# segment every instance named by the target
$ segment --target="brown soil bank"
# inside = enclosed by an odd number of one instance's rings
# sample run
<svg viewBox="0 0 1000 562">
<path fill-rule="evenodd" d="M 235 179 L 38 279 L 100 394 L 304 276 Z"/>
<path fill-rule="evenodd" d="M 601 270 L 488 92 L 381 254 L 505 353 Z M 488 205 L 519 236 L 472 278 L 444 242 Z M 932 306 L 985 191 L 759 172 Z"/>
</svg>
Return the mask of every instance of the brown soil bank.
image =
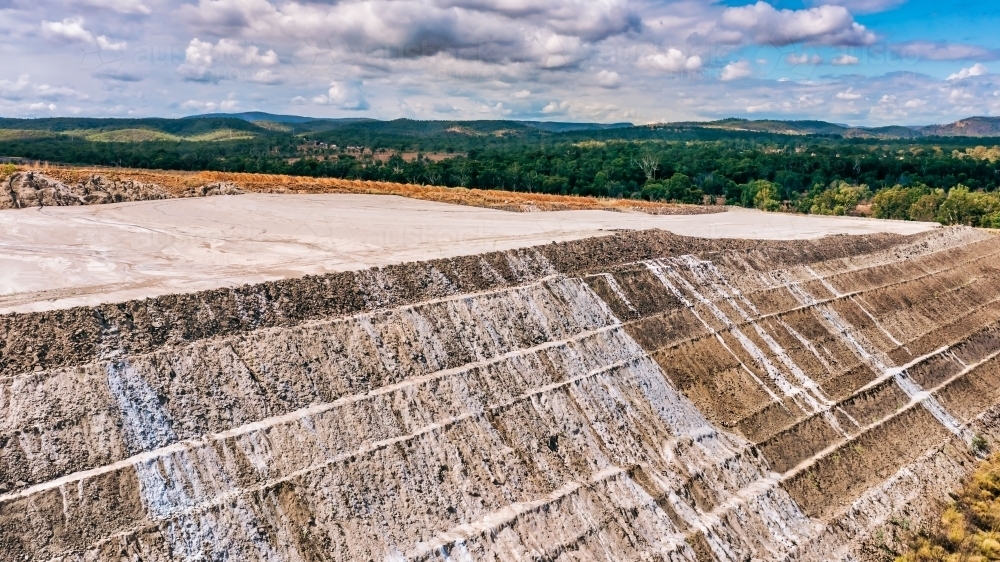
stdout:
<svg viewBox="0 0 1000 562">
<path fill-rule="evenodd" d="M 881 560 L 893 556 L 893 521 L 919 521 L 976 461 L 976 453 L 1000 440 L 1000 276 L 997 238 L 969 229 L 947 229 L 909 237 L 887 235 L 779 243 L 684 238 L 653 230 L 535 248 L 54 312 L 0 316 L 0 560 L 512 560 Z"/>
<path fill-rule="evenodd" d="M 261 193 L 315 194 L 336 193 L 394 195 L 430 201 L 519 212 L 580 210 L 605 210 L 639 212 L 657 215 L 690 215 L 723 212 L 724 207 L 674 204 L 625 199 L 601 199 L 592 197 L 444 187 L 396 183 L 264 174 L 213 172 L 180 172 L 149 170 L 127 170 L 103 168 L 68 168 L 54 167 L 45 169 L 44 173 L 65 183 L 79 183 L 96 174 L 124 181 L 132 181 L 160 186 L 170 193 L 177 195 L 204 185 L 217 184 L 233 185 L 247 192 Z"/>
</svg>

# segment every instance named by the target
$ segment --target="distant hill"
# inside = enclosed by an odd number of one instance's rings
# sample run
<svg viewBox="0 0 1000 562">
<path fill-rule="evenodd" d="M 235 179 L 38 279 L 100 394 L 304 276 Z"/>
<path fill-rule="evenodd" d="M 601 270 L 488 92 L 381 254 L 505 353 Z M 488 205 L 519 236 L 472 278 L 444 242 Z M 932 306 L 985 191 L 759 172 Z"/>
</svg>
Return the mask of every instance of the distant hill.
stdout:
<svg viewBox="0 0 1000 562">
<path fill-rule="evenodd" d="M 873 127 L 857 127 L 820 121 L 804 120 L 800 121 L 762 120 L 752 120 L 732 118 L 708 122 L 688 122 L 668 123 L 663 126 L 676 127 L 716 129 L 791 135 L 835 135 L 847 138 L 903 139 L 940 136 L 945 137 L 1000 137 L 1000 117 L 972 117 L 949 124 L 917 127 L 897 126 Z"/>
<path fill-rule="evenodd" d="M 319 118 L 291 115 L 272 114 L 264 112 L 244 112 L 230 114 L 222 113 L 218 113 L 195 115 L 184 118 L 187 119 L 197 119 L 230 118 L 243 120 L 251 123 L 255 123 L 260 121 L 287 124 L 299 124 L 317 121 L 338 122 L 347 122 L 374 121 L 374 119 L 362 118 Z"/>
<path fill-rule="evenodd" d="M 138 119 L 71 118 L 9 119 L 0 118 L 0 137 L 13 138 L 29 138 L 43 136 L 72 137 L 101 142 L 197 141 L 215 141 L 251 139 L 268 132 L 264 129 L 244 120 L 221 116 L 196 120 L 152 118 Z"/>
<path fill-rule="evenodd" d="M 929 136 L 941 136 L 950 137 L 955 136 L 978 137 L 996 137 L 1000 136 L 1000 117 L 972 117 L 945 125 L 934 125 L 921 128 L 923 134 Z"/>
<path fill-rule="evenodd" d="M 517 121 L 517 123 L 551 132 L 569 132 L 595 130 L 606 130 L 613 129 L 630 128 L 636 126 L 632 123 L 625 122 L 609 124 L 588 123 L 551 122 L 537 121 Z"/>
<path fill-rule="evenodd" d="M 857 127 L 814 120 L 792 120 L 788 121 L 774 120 L 753 120 L 730 118 L 717 121 L 707 122 L 691 122 L 669 123 L 668 126 L 693 127 L 790 135 L 833 135 L 848 138 L 882 138 L 889 139 L 912 138 L 923 136 L 919 128 L 896 126 L 873 128 Z"/>
<path fill-rule="evenodd" d="M 609 124 L 581 122 L 517 121 L 418 121 L 406 119 L 400 119 L 389 121 L 383 121 L 367 118 L 318 118 L 290 115 L 282 115 L 263 112 L 245 112 L 231 114 L 217 113 L 188 116 L 186 119 L 221 118 L 233 118 L 240 119 L 253 123 L 262 122 L 286 124 L 327 123 L 343 124 L 366 123 L 394 123 L 417 122 L 433 124 L 442 124 L 513 123 L 549 132 L 563 132 L 612 129 L 634 127 L 633 123 L 626 122 Z"/>
<path fill-rule="evenodd" d="M 1000 137 L 1000 117 L 972 117 L 949 124 L 918 127 L 897 126 L 859 127 L 816 120 L 753 120 L 732 118 L 713 121 L 664 123 L 636 126 L 630 123 L 583 123 L 518 120 L 431 121 L 404 119 L 385 121 L 366 118 L 317 118 L 261 112 L 244 112 L 229 114 L 216 113 L 175 119 L 148 118 L 138 119 L 76 118 L 0 119 L 0 141 L 28 141 L 34 139 L 80 139 L 103 143 L 220 142 L 260 139 L 284 144 L 297 142 L 295 138 L 344 146 L 360 146 L 406 150 L 458 152 L 491 148 L 507 149 L 539 143 L 663 139 L 686 141 L 715 140 L 738 137 L 780 140 L 780 136 L 810 136 L 855 139 L 985 138 Z"/>
</svg>

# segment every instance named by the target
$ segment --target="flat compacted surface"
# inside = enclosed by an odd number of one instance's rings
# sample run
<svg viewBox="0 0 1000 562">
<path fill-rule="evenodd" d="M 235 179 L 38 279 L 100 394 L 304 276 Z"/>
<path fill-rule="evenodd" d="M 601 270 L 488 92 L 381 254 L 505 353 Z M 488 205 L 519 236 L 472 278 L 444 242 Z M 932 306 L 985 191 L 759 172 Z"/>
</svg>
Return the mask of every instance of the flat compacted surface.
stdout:
<svg viewBox="0 0 1000 562">
<path fill-rule="evenodd" d="M 665 216 L 597 211 L 517 213 L 374 195 L 251 195 L 128 203 L 80 207 L 44 207 L 0 212 L 0 313 L 38 311 L 125 300 L 338 271 L 357 270 L 396 263 L 479 254 L 592 237 L 623 229 L 661 229 L 682 235 L 706 238 L 811 239 L 833 234 L 918 233 L 935 227 L 927 224 L 878 221 L 857 218 L 801 216 L 740 210 L 706 215 Z"/>
</svg>

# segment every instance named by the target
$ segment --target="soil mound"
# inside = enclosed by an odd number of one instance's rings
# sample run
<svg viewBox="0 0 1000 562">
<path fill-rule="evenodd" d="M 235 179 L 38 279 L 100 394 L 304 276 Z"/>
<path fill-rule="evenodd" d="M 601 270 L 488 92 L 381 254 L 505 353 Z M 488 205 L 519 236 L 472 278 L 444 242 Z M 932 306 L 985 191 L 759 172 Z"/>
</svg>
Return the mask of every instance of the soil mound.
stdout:
<svg viewBox="0 0 1000 562">
<path fill-rule="evenodd" d="M 893 558 L 896 523 L 919 524 L 1000 437 L 1000 242 L 984 232 L 959 227 L 912 236 L 837 237 L 797 242 L 702 240 L 656 232 L 624 233 L 598 239 L 71 310 L 0 316 L 0 560 L 476 560 L 873 561 Z"/>
<path fill-rule="evenodd" d="M 100 174 L 93 174 L 83 181 L 72 183 L 65 183 L 35 171 L 13 173 L 0 187 L 0 209 L 14 209 L 34 207 L 90 205 L 178 198 L 160 185 L 138 181 L 133 179 L 110 179 Z M 200 187 L 187 189 L 178 197 L 200 197 L 216 195 L 233 195 L 244 193 L 232 183 L 224 182 L 215 182 Z"/>
</svg>

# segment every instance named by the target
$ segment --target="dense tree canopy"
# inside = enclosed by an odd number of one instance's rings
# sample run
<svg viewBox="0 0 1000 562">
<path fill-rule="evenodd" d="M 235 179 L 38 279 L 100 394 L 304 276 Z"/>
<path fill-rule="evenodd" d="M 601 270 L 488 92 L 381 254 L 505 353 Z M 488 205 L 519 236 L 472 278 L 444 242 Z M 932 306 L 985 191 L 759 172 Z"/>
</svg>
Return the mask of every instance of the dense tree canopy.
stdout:
<svg viewBox="0 0 1000 562">
<path fill-rule="evenodd" d="M 494 124 L 486 133 L 439 126 L 425 135 L 426 124 L 407 137 L 408 127 L 380 136 L 371 124 L 361 123 L 340 130 L 311 133 L 272 131 L 245 139 L 214 142 L 152 140 L 141 142 L 98 142 L 77 134 L 0 135 L 0 155 L 66 163 L 163 169 L 271 173 L 620 198 L 634 198 L 691 203 L 716 202 L 762 209 L 824 214 L 856 213 L 859 203 L 871 200 L 873 215 L 886 218 L 924 220 L 987 226 L 997 223 L 998 150 L 977 146 L 974 139 L 925 139 L 893 141 L 710 131 L 678 131 L 639 127 L 590 131 L 510 133 Z"/>
</svg>

